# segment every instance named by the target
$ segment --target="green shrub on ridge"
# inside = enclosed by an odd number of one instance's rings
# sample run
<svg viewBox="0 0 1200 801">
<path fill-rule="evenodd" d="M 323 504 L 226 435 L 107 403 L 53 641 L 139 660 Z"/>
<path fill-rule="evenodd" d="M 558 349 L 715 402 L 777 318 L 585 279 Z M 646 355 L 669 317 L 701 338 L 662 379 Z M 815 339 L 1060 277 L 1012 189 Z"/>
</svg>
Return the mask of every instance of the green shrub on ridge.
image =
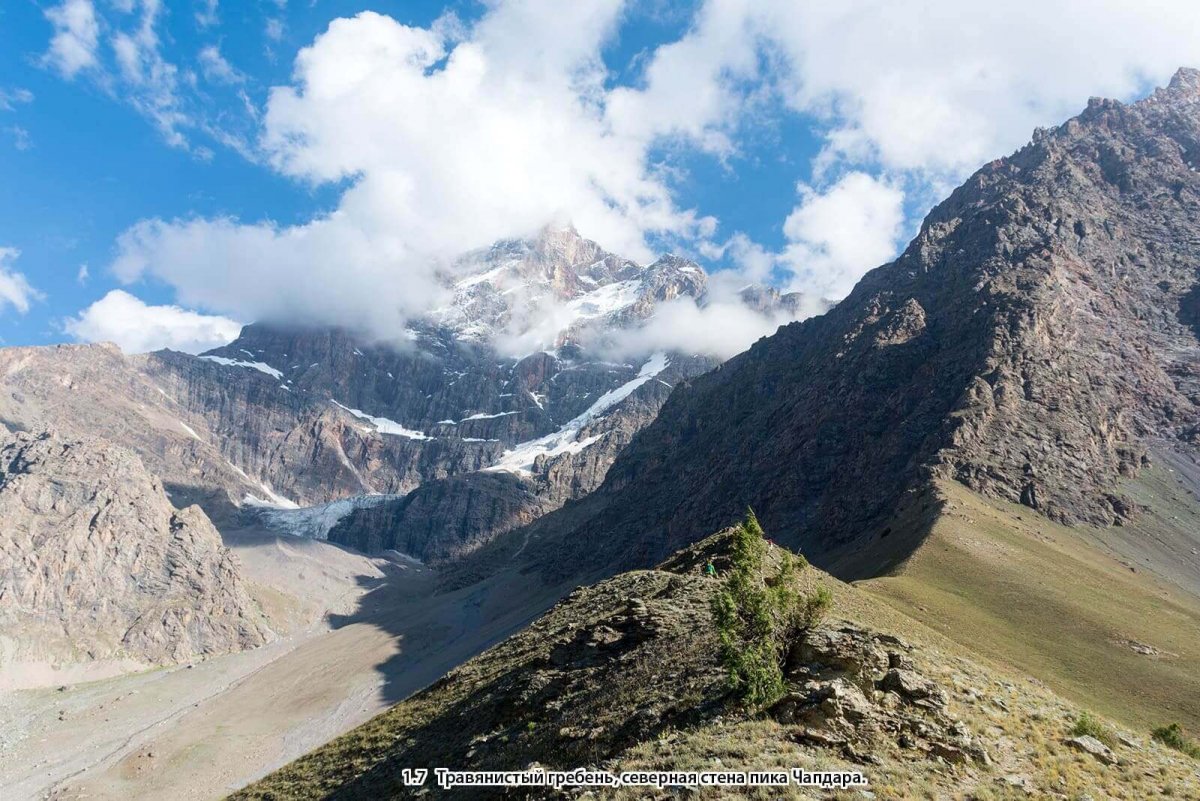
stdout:
<svg viewBox="0 0 1200 801">
<path fill-rule="evenodd" d="M 777 701 L 785 692 L 782 665 L 787 646 L 799 630 L 814 625 L 832 602 L 832 593 L 822 586 L 809 598 L 801 600 L 795 584 L 796 573 L 808 566 L 806 561 L 786 552 L 775 574 L 768 581 L 764 576 L 764 560 L 768 546 L 753 510 L 748 510 L 745 520 L 734 530 L 731 554 L 732 568 L 713 603 L 713 613 L 720 640 L 722 661 L 728 671 L 730 684 L 748 709 L 760 709 Z"/>
</svg>

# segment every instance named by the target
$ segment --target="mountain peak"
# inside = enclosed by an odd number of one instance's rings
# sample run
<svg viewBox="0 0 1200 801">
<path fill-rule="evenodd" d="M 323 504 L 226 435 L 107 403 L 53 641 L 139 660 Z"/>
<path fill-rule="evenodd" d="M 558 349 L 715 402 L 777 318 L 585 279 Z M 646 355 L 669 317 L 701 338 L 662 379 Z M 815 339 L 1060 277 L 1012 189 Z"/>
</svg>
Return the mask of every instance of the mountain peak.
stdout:
<svg viewBox="0 0 1200 801">
<path fill-rule="evenodd" d="M 453 331 L 460 340 L 493 341 L 499 336 L 520 338 L 523 347 L 533 351 L 557 347 L 568 340 L 575 341 L 584 329 L 602 329 L 610 325 L 626 326 L 653 314 L 654 304 L 683 295 L 699 298 L 706 288 L 706 273 L 696 263 L 668 254 L 648 267 L 611 253 L 594 241 L 581 236 L 571 224 L 545 226 L 534 239 L 503 241 L 488 249 L 469 253 L 458 260 L 447 277 L 453 298 L 431 315 L 434 324 Z"/>
<path fill-rule="evenodd" d="M 1137 105 L 1142 106 L 1174 108 L 1187 108 L 1193 106 L 1200 101 L 1200 69 L 1185 67 L 1181 67 L 1173 75 L 1167 86 L 1157 88 L 1148 98 Z"/>
<path fill-rule="evenodd" d="M 1168 85 L 1167 91 L 1195 96 L 1200 96 L 1200 69 L 1188 67 L 1180 67 L 1173 76 Z"/>
</svg>

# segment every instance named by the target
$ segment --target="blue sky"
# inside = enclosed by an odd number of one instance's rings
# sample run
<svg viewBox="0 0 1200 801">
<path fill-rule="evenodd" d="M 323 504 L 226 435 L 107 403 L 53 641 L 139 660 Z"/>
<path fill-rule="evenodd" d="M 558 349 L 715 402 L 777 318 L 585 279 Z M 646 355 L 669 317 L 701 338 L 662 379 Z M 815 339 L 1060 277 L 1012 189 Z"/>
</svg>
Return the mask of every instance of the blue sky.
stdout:
<svg viewBox="0 0 1200 801">
<path fill-rule="evenodd" d="M 756 279 L 831 301 L 904 244 L 928 206 L 980 164 L 1020 146 L 1035 125 L 1055 124 L 1082 107 L 1090 94 L 1136 99 L 1180 66 L 1200 64 L 1200 16 L 1191 3 L 1165 3 L 1153 16 L 1120 3 L 1021 2 L 996 11 L 947 2 L 821 4 L 800 2 L 623 3 L 619 0 L 454 2 L 155 2 L 151 0 L 16 1 L 0 7 L 0 303 L 0 337 L 8 346 L 112 337 L 130 351 L 166 345 L 194 350 L 223 335 L 220 321 L 268 318 L 364 325 L 382 335 L 433 302 L 430 264 L 502 236 L 526 235 L 544 223 L 567 220 L 614 250 L 644 260 L 665 249 L 687 253 L 736 284 Z M 92 307 L 118 289 L 141 301 Z"/>
</svg>

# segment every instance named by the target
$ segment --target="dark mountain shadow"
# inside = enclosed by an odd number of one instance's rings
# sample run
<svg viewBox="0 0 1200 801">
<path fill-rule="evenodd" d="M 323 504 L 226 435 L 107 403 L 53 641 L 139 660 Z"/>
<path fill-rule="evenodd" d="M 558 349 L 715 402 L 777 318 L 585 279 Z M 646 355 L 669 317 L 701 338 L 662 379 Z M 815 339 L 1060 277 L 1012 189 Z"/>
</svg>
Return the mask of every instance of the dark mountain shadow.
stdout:
<svg viewBox="0 0 1200 801">
<path fill-rule="evenodd" d="M 510 574 L 494 576 L 470 586 L 452 590 L 441 589 L 437 569 L 404 562 L 392 562 L 383 580 L 360 575 L 357 583 L 368 591 L 360 598 L 353 613 L 328 616 L 334 630 L 352 626 L 373 626 L 395 638 L 399 651 L 376 667 L 384 681 L 380 691 L 384 700 L 392 705 L 436 681 L 451 669 L 524 627 L 569 590 L 570 586 L 546 587 L 535 579 L 526 580 L 526 588 Z"/>
<path fill-rule="evenodd" d="M 180 509 L 193 505 L 198 505 L 218 529 L 238 525 L 242 518 L 242 512 L 231 500 L 225 490 L 215 489 L 210 486 L 188 484 L 164 481 L 163 486 L 172 504 Z"/>
</svg>

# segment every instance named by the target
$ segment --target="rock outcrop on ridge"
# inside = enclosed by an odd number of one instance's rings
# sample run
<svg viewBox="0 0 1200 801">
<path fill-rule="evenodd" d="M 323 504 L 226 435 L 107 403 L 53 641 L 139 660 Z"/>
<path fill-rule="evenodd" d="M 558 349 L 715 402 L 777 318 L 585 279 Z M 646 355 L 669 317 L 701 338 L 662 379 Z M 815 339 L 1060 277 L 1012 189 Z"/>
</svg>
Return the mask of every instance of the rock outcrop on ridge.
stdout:
<svg viewBox="0 0 1200 801">
<path fill-rule="evenodd" d="M 706 538 L 651 569 L 627 572 L 572 592 L 538 620 L 388 711 L 233 795 L 234 799 L 358 799 L 423 797 L 668 799 L 695 793 L 714 798 L 828 799 L 832 792 L 816 787 L 705 786 L 678 778 L 661 787 L 642 786 L 573 788 L 472 786 L 441 790 L 431 769 L 422 787 L 405 770 L 423 766 L 461 771 L 575 770 L 629 772 L 844 770 L 862 772 L 870 786 L 843 791 L 849 797 L 864 790 L 879 798 L 991 798 L 1151 797 L 1166 785 L 1178 796 L 1197 792 L 1200 781 L 1192 764 L 1160 746 L 1097 722 L 1114 740 L 1101 754 L 1122 760 L 1119 769 L 1094 756 L 1071 760 L 1072 730 L 1082 714 L 1036 682 L 1007 676 L 983 666 L 893 609 L 812 567 L 800 567 L 790 580 L 802 598 L 824 587 L 832 601 L 826 618 L 793 633 L 783 645 L 782 696 L 759 709 L 745 708 L 730 680 L 713 612 L 714 600 L 724 588 L 732 551 L 727 533 Z M 770 581 L 783 555 L 768 548 L 760 581 Z M 722 577 L 706 577 L 701 569 L 710 559 L 721 566 Z"/>
<path fill-rule="evenodd" d="M 0 668 L 18 663 L 60 667 L 78 663 L 108 662 L 124 665 L 163 665 L 240 650 L 264 643 L 270 635 L 240 576 L 238 563 L 202 511 L 194 506 L 179 510 L 171 506 L 158 479 L 150 475 L 134 453 L 97 439 L 66 439 L 44 432 L 0 437 Z"/>
</svg>

